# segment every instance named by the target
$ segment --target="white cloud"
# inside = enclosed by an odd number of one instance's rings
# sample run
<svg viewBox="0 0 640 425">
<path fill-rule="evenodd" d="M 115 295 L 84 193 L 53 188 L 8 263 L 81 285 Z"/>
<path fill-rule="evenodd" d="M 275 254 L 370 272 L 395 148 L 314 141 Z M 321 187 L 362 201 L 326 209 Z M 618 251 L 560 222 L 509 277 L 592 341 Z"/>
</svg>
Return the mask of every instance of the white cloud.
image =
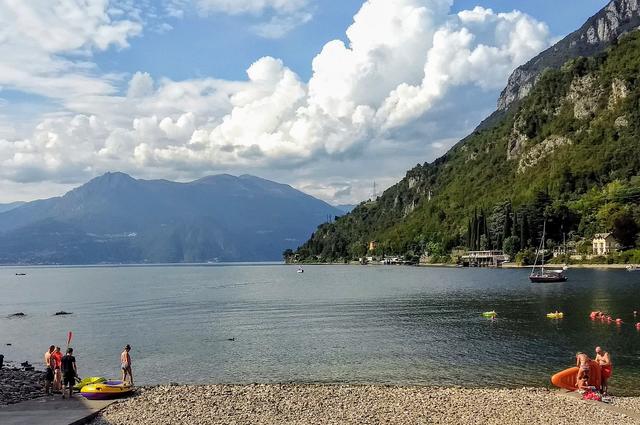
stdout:
<svg viewBox="0 0 640 425">
<path fill-rule="evenodd" d="M 92 51 L 128 47 L 128 39 L 141 33 L 142 27 L 140 23 L 125 17 L 116 19 L 108 14 L 108 0 L 67 1 L 37 0 L 26 2 L 19 0 L 7 0 L 0 3 L 0 84 L 31 93 L 59 99 L 75 95 L 98 94 L 110 94 L 115 92 L 113 85 L 114 76 L 96 76 L 95 66 L 87 60 Z"/>
<path fill-rule="evenodd" d="M 0 83 L 26 91 L 63 99 L 64 111 L 43 121 L 26 137 L 0 139 L 0 179 L 15 181 L 79 181 L 107 170 L 121 170 L 148 177 L 187 178 L 210 172 L 240 170 L 274 177 L 291 176 L 299 185 L 325 197 L 345 202 L 365 196 L 373 179 L 390 183 L 408 167 L 441 153 L 479 121 L 492 108 L 496 94 L 514 68 L 550 44 L 548 27 L 521 12 L 497 13 L 480 7 L 450 15 L 451 0 L 370 0 L 364 3 L 347 32 L 347 42 L 336 40 L 328 42 L 312 61 L 313 76 L 306 83 L 280 60 L 268 56 L 259 59 L 248 68 L 246 81 L 227 81 L 208 78 L 180 81 L 157 78 L 141 70 L 131 77 L 125 93 L 114 93 L 114 75 L 95 76 L 91 62 L 65 60 L 58 52 L 85 51 L 126 45 L 126 39 L 137 32 L 124 31 L 124 26 L 136 24 L 119 15 L 119 20 L 97 12 L 106 2 L 96 2 L 95 10 L 79 13 L 93 31 L 80 32 L 80 40 L 69 41 L 64 33 L 49 43 L 53 51 L 36 50 L 36 62 L 44 53 L 43 72 L 31 68 L 23 79 L 14 76 L 22 70 L 13 65 L 3 74 L 4 60 L 0 67 Z M 229 13 L 261 13 L 268 9 L 280 13 L 298 13 L 306 8 L 307 1 L 209 1 L 200 5 Z M 9 64 L 16 64 L 30 57 L 27 52 L 9 48 Z M 19 36 L 8 35 L 14 44 L 20 43 Z M 111 28 L 98 35 L 100 26 Z M 330 174 L 336 177 L 322 182 Z"/>
<path fill-rule="evenodd" d="M 250 26 L 251 30 L 260 37 L 272 39 L 281 38 L 296 28 L 307 23 L 313 18 L 311 0 L 197 0 L 197 7 L 201 14 L 218 13 L 224 13 L 232 15 L 240 15 L 247 14 L 262 18 L 259 23 Z"/>
<path fill-rule="evenodd" d="M 300 11 L 308 6 L 310 0 L 197 0 L 198 7 L 204 12 L 221 12 L 233 14 L 240 14 L 247 13 L 258 14 L 270 10 L 283 14 Z"/>
<path fill-rule="evenodd" d="M 264 38 L 273 39 L 277 39 L 283 37 L 297 27 L 309 22 L 313 17 L 312 13 L 304 12 L 300 12 L 283 16 L 279 15 L 273 16 L 269 21 L 254 25 L 251 28 L 256 34 Z"/>
</svg>

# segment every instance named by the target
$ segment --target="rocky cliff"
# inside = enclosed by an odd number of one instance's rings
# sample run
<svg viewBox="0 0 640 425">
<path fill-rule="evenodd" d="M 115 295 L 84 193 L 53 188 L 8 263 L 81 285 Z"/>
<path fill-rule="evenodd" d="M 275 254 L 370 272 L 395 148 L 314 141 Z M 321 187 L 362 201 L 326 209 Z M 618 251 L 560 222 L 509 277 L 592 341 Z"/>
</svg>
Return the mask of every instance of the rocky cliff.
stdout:
<svg viewBox="0 0 640 425">
<path fill-rule="evenodd" d="M 510 77 L 507 86 L 500 95 L 498 102 L 498 110 L 503 111 L 509 108 L 513 102 L 520 100 L 528 94 L 539 79 L 544 70 L 550 68 L 557 69 L 569 60 L 581 56 L 592 56 L 602 52 L 624 34 L 640 27 L 640 0 L 613 0 L 604 8 L 585 23 L 582 27 L 514 71 Z"/>
</svg>

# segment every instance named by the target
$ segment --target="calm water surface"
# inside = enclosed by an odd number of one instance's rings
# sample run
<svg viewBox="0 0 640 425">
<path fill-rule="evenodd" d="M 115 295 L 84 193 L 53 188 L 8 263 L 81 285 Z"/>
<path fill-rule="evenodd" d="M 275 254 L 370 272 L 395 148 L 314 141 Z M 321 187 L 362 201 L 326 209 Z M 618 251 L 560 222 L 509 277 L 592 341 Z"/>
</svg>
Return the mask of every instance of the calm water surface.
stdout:
<svg viewBox="0 0 640 425">
<path fill-rule="evenodd" d="M 118 376 L 120 347 L 130 342 L 137 383 L 167 383 L 327 382 L 483 386 L 547 386 L 551 374 L 571 365 L 576 350 L 591 352 L 597 344 L 612 352 L 615 370 L 611 388 L 619 392 L 640 394 L 640 334 L 633 326 L 633 310 L 640 310 L 640 274 L 623 271 L 570 270 L 570 282 L 559 284 L 529 284 L 526 270 L 503 270 L 336 266 L 306 267 L 306 273 L 297 275 L 295 267 L 278 265 L 234 265 L 226 266 L 200 266 L 0 268 L 0 352 L 8 359 L 38 363 L 48 344 L 65 345 L 67 332 L 72 331 L 80 375 Z M 594 323 L 587 318 L 591 310 L 603 310 L 626 321 L 622 326 Z M 565 312 L 564 321 L 546 320 L 545 313 L 557 310 Z M 500 317 L 494 321 L 481 318 L 481 312 L 496 309 Z M 51 316 L 59 310 L 73 311 L 73 316 Z M 28 314 L 23 318 L 6 318 L 17 311 Z"/>
</svg>

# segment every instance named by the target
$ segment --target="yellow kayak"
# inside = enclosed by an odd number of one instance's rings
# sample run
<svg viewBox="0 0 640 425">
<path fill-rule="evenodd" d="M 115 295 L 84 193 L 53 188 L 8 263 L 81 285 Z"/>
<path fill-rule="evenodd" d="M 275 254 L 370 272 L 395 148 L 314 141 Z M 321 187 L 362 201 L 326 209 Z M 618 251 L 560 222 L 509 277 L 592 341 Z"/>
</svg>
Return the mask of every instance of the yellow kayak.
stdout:
<svg viewBox="0 0 640 425">
<path fill-rule="evenodd" d="M 86 385 L 81 389 L 80 394 L 87 399 L 96 400 L 101 400 L 118 398 L 130 395 L 135 388 L 130 385 L 126 384 L 121 381 L 112 380 L 110 381 L 106 381 L 99 383 Z"/>
<path fill-rule="evenodd" d="M 495 318 L 497 316 L 497 312 L 495 311 L 489 311 L 491 312 L 486 312 L 482 313 L 483 318 L 484 317 L 491 318 Z"/>
<path fill-rule="evenodd" d="M 560 312 L 556 312 L 554 313 L 549 313 L 545 316 L 548 318 L 553 319 L 562 319 L 564 315 L 564 313 Z"/>
</svg>

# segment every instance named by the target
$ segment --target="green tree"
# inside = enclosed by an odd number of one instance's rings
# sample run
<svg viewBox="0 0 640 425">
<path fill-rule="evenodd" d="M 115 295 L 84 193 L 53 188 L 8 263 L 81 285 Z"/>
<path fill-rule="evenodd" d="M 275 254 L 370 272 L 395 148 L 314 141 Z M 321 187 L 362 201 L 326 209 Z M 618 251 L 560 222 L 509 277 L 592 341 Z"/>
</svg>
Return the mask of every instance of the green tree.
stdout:
<svg viewBox="0 0 640 425">
<path fill-rule="evenodd" d="M 515 236 L 509 236 L 504 240 L 503 247 L 503 252 L 508 255 L 513 259 L 519 251 L 520 247 L 520 241 L 519 237 Z"/>
</svg>

